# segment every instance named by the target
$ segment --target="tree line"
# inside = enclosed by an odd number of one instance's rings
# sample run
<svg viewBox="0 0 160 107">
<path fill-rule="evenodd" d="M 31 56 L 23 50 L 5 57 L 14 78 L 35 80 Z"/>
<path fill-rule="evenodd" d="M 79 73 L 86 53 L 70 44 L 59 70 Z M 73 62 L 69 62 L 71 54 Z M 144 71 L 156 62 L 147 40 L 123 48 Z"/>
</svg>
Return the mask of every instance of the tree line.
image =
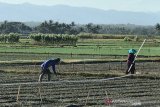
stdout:
<svg viewBox="0 0 160 107">
<path fill-rule="evenodd" d="M 102 24 L 95 24 L 91 23 L 85 24 L 75 24 L 75 22 L 67 23 L 61 23 L 56 21 L 50 20 L 49 21 L 45 21 L 34 27 L 32 27 L 21 22 L 11 22 L 5 21 L 0 24 L 0 34 L 7 34 L 11 33 L 28 34 L 36 33 L 51 34 L 63 34 L 76 35 L 80 33 L 84 33 L 99 34 L 114 34 L 131 35 L 150 35 L 148 36 L 156 35 L 160 35 L 160 24 L 158 23 L 154 26 L 144 26 L 129 24 L 119 24 L 115 25 L 109 24 L 110 25 Z"/>
</svg>

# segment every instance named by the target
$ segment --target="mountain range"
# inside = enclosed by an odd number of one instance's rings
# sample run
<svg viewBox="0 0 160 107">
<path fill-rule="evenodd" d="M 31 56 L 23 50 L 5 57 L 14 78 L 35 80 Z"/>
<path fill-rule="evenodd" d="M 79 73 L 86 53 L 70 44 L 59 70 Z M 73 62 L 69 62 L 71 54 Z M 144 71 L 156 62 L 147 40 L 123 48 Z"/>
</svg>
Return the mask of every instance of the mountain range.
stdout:
<svg viewBox="0 0 160 107">
<path fill-rule="evenodd" d="M 64 5 L 45 6 L 41 5 L 35 5 L 27 3 L 21 4 L 14 4 L 0 3 L 0 20 L 1 22 L 5 20 L 10 21 L 31 22 L 29 21 L 41 22 L 45 20 L 52 20 L 60 22 L 69 23 L 74 22 L 77 24 L 85 24 L 89 23 L 100 24 L 127 24 L 146 25 L 155 25 L 155 24 L 160 22 L 160 12 L 154 12 L 156 13 L 150 12 L 136 12 L 126 11 L 106 10 L 98 9 L 94 8 L 82 7 L 75 7 Z"/>
</svg>

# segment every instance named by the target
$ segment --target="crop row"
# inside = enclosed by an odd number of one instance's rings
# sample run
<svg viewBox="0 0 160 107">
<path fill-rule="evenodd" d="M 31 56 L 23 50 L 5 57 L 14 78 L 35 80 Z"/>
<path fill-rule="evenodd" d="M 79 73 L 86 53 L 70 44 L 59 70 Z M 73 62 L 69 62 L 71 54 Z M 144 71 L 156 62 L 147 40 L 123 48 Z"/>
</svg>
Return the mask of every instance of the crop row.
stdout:
<svg viewBox="0 0 160 107">
<path fill-rule="evenodd" d="M 56 65 L 56 70 L 57 72 L 62 74 L 69 73 L 76 75 L 77 74 L 81 74 L 83 76 L 89 76 L 90 72 L 91 74 L 95 74 L 95 76 L 99 74 L 99 75 L 104 76 L 101 74 L 113 74 L 117 75 L 119 74 L 124 75 L 127 67 L 126 62 L 113 62 L 97 63 L 95 62 L 91 64 L 88 64 L 84 62 L 85 63 L 78 64 L 72 63 Z M 23 73 L 39 73 L 41 71 L 40 64 L 35 62 L 36 63 L 22 64 L 5 64 L 5 63 L 0 65 L 0 69 L 3 71 L 12 72 Z M 136 72 L 140 74 L 151 75 L 155 75 L 155 77 L 159 75 L 159 69 L 160 71 L 159 64 L 160 62 L 136 62 Z M 29 78 L 23 76 L 22 80 L 20 81 L 25 81 L 24 77 L 25 78 Z M 37 75 L 36 79 L 38 80 L 38 74 Z M 0 81 L 2 81 L 1 79 Z"/>
<path fill-rule="evenodd" d="M 79 82 L 81 83 L 75 82 L 63 82 L 63 80 L 58 82 L 55 82 L 47 84 L 39 84 L 21 85 L 20 89 L 19 98 L 19 102 L 16 102 L 17 98 L 18 89 L 19 85 L 11 85 L 1 86 L 0 88 L 0 92 L 1 100 L 0 105 L 4 106 L 8 104 L 12 104 L 15 105 L 17 104 L 25 106 L 37 106 L 41 104 L 44 106 L 54 105 L 57 106 L 63 106 L 71 104 L 85 105 L 86 104 L 87 106 L 92 105 L 99 106 L 97 105 L 105 106 L 104 100 L 109 97 L 113 100 L 121 101 L 126 101 L 125 103 L 119 102 L 114 102 L 114 106 L 123 105 L 127 106 L 130 104 L 128 100 L 125 99 L 130 99 L 131 101 L 135 99 L 141 102 L 141 106 L 145 106 L 149 104 L 145 102 L 150 100 L 150 104 L 157 105 L 159 105 L 160 98 L 160 94 L 156 93 L 160 91 L 160 84 L 159 80 L 141 79 L 135 79 L 123 78 L 125 79 L 112 80 L 100 82 Z M 13 77 L 17 77 L 17 81 L 9 81 L 12 83 L 21 82 L 21 78 L 25 77 L 25 74 L 23 75 L 15 75 L 9 74 Z M 73 81 L 78 81 L 80 80 L 76 80 L 76 77 L 71 79 L 66 76 L 66 78 L 63 76 L 64 81 L 66 79 Z M 36 74 L 32 74 L 31 77 L 36 77 Z M 41 98 L 40 99 L 40 97 L 39 88 L 41 93 Z M 33 82 L 35 82 L 35 79 L 32 79 Z M 42 103 L 41 100 L 42 97 Z M 27 78 L 30 79 L 32 78 Z"/>
<path fill-rule="evenodd" d="M 57 44 L 55 45 L 63 44 L 67 44 L 76 45 L 76 44 L 78 40 L 78 38 L 74 35 L 60 34 L 62 35 L 56 34 L 43 34 L 40 33 L 36 34 L 32 34 L 31 33 L 30 38 L 37 42 L 41 42 L 43 45 L 43 43 L 48 44 Z"/>
</svg>

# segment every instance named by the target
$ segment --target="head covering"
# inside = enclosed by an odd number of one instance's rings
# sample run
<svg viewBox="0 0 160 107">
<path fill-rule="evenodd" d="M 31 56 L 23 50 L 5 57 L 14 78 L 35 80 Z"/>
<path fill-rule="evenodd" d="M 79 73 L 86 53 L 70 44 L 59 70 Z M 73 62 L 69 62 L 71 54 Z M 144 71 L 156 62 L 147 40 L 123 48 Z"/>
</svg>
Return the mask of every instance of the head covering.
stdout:
<svg viewBox="0 0 160 107">
<path fill-rule="evenodd" d="M 60 62 L 60 58 L 56 58 L 55 60 L 57 63 Z"/>
<path fill-rule="evenodd" d="M 129 52 L 127 53 L 134 54 L 137 52 L 135 49 L 131 49 L 127 51 Z"/>
</svg>

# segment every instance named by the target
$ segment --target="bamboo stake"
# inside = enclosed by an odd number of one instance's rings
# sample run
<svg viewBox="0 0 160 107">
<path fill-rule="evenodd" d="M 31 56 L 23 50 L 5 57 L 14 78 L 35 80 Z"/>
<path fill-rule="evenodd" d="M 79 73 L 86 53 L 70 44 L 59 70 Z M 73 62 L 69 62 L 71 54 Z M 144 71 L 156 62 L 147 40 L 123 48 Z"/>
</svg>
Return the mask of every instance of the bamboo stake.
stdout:
<svg viewBox="0 0 160 107">
<path fill-rule="evenodd" d="M 86 107 L 88 100 L 90 94 L 90 90 L 89 89 L 88 93 L 85 104 Z"/>
<path fill-rule="evenodd" d="M 19 85 L 18 90 L 17 97 L 16 101 L 19 102 L 20 91 L 21 85 Z"/>
<path fill-rule="evenodd" d="M 41 98 L 40 103 L 40 107 L 41 107 L 42 103 L 43 99 L 42 101 L 41 89 L 41 83 L 39 83 L 39 85 L 38 90 L 39 88 L 38 92 L 40 96 L 40 100 Z"/>
</svg>

